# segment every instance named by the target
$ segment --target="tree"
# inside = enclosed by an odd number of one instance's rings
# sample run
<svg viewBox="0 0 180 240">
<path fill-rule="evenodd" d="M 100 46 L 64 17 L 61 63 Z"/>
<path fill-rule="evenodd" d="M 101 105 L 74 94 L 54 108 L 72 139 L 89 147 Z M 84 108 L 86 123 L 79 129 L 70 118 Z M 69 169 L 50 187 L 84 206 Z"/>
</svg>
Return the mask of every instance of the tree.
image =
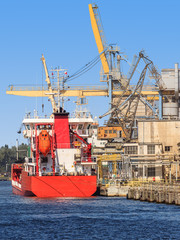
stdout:
<svg viewBox="0 0 180 240">
<path fill-rule="evenodd" d="M 2 146 L 0 149 L 0 173 L 4 173 L 6 170 L 6 165 L 9 164 L 9 166 L 17 161 L 17 154 L 16 147 L 14 146 L 10 148 L 5 143 L 5 146 Z M 24 144 L 19 145 L 18 149 L 19 151 L 18 153 L 19 157 L 18 157 L 20 161 L 23 161 L 25 156 L 27 156 L 28 145 L 23 143 Z M 10 167 L 7 169 L 10 170 Z"/>
</svg>

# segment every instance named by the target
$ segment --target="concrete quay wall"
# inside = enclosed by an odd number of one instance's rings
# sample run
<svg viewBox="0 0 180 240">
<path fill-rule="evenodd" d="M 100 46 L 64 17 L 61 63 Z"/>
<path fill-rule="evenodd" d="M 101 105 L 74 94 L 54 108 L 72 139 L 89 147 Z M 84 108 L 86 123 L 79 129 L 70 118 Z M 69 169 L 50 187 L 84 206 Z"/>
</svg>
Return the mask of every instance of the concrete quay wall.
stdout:
<svg viewBox="0 0 180 240">
<path fill-rule="evenodd" d="M 160 203 L 173 204 L 180 205 L 180 184 L 168 184 L 170 185 L 164 184 L 146 184 L 148 185 L 144 185 L 136 187 L 131 187 L 128 189 L 127 198 L 127 199 L 131 199 L 143 201 L 153 202 Z"/>
<path fill-rule="evenodd" d="M 114 197 L 126 197 L 128 193 L 129 186 L 113 185 L 110 185 L 106 186 L 101 186 L 100 189 L 100 194 L 101 196 Z"/>
</svg>

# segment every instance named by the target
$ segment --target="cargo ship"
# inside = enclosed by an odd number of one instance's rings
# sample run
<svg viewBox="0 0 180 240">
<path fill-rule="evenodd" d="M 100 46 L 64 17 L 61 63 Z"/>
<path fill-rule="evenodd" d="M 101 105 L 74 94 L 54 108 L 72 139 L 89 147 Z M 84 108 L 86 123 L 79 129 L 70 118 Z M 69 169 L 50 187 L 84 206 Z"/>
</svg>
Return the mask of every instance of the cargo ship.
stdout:
<svg viewBox="0 0 180 240">
<path fill-rule="evenodd" d="M 70 127 L 68 113 L 61 108 L 60 111 L 53 113 L 50 118 L 41 118 L 37 117 L 33 118 L 29 117 L 23 120 L 23 123 L 25 127 L 24 133 L 24 137 L 28 138 L 29 144 L 28 156 L 25 158 L 25 162 L 22 164 L 12 164 L 12 185 L 13 193 L 25 196 L 34 196 L 42 198 L 57 197 L 91 197 L 96 191 L 97 184 L 96 169 L 97 164 L 95 159 L 91 154 L 91 144 Z"/>
</svg>

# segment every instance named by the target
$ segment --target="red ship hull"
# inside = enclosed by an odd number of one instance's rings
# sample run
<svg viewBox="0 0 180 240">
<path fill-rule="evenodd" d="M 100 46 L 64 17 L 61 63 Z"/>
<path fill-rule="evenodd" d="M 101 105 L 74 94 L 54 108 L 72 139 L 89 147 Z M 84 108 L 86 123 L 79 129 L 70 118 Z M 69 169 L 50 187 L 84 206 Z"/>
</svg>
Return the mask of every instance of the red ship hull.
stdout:
<svg viewBox="0 0 180 240">
<path fill-rule="evenodd" d="M 55 197 L 89 197 L 93 195 L 96 191 L 97 186 L 96 181 L 96 176 L 28 176 L 28 172 L 22 171 L 22 173 L 21 184 L 16 182 L 17 181 L 12 181 L 13 194 L 14 193 L 19 195 L 28 196 L 34 196 L 42 198 Z"/>
</svg>

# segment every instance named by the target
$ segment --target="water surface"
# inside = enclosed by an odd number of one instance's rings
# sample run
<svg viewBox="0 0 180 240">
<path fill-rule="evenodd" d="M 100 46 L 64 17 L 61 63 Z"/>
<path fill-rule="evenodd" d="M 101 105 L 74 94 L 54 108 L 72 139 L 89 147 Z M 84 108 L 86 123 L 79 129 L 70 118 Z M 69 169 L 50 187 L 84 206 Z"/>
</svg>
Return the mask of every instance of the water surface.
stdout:
<svg viewBox="0 0 180 240">
<path fill-rule="evenodd" d="M 123 198 L 91 197 L 93 198 L 66 198 L 43 199 L 23 197 L 12 194 L 12 191 L 10 182 L 0 182 L 0 239 L 63 239 L 70 239 L 74 240 L 79 239 L 150 239 L 180 239 L 180 206 L 160 204 L 136 201 Z"/>
</svg>

